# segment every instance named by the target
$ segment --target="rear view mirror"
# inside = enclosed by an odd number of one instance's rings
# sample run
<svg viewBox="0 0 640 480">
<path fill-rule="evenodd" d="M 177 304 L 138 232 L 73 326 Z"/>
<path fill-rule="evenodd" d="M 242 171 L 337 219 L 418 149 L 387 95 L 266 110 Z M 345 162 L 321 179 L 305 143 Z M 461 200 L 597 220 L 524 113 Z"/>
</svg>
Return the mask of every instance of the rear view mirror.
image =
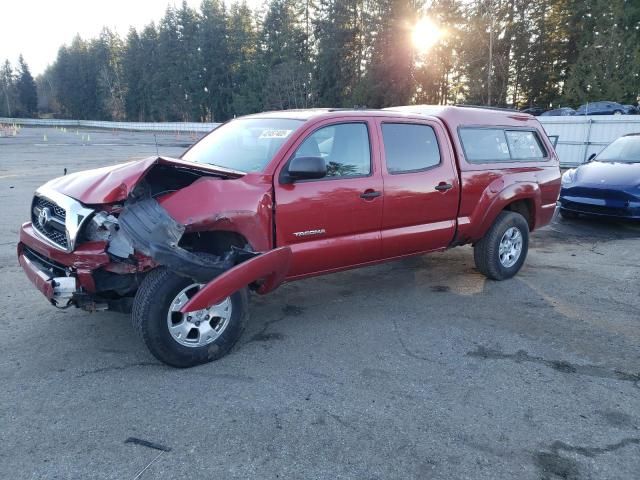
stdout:
<svg viewBox="0 0 640 480">
<path fill-rule="evenodd" d="M 325 160 L 321 157 L 307 156 L 302 157 L 296 157 L 291 160 L 288 166 L 286 178 L 284 183 L 292 183 L 297 180 L 318 179 L 324 178 L 327 174 L 327 169 Z"/>
</svg>

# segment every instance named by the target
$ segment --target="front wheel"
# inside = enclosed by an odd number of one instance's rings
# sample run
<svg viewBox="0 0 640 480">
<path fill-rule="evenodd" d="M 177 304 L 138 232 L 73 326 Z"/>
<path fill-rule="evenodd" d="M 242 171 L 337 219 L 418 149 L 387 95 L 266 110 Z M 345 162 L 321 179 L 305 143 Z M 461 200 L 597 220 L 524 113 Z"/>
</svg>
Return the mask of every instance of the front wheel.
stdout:
<svg viewBox="0 0 640 480">
<path fill-rule="evenodd" d="M 248 294 L 246 288 L 238 291 L 218 304 L 205 309 L 187 314 L 180 313 L 180 309 L 202 286 L 189 279 L 178 275 L 161 266 L 149 273 L 143 281 L 135 297 L 132 314 L 132 323 L 151 353 L 159 360 L 171 366 L 183 368 L 205 363 L 215 360 L 227 354 L 242 334 L 248 314 Z"/>
<path fill-rule="evenodd" d="M 513 277 L 521 268 L 528 252 L 529 234 L 528 224 L 523 216 L 515 212 L 503 211 L 486 234 L 474 247 L 474 258 L 476 266 L 481 273 L 493 280 L 503 280 Z"/>
</svg>

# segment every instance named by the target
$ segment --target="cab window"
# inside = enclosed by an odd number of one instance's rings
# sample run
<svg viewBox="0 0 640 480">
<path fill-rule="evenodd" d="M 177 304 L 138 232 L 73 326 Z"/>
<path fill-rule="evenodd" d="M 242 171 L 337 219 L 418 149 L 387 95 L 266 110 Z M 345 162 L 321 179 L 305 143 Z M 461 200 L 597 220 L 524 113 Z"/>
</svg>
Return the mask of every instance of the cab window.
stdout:
<svg viewBox="0 0 640 480">
<path fill-rule="evenodd" d="M 321 157 L 325 160 L 327 167 L 327 177 L 343 177 L 366 176 L 371 173 L 371 159 L 368 129 L 365 123 L 346 123 L 332 125 L 321 128 L 310 135 L 298 148 L 294 154 L 294 158 L 308 156 Z"/>
<path fill-rule="evenodd" d="M 382 123 L 382 130 L 387 171 L 392 174 L 420 171 L 440 164 L 440 153 L 435 133 L 432 127 L 425 125 L 398 123 Z"/>
</svg>

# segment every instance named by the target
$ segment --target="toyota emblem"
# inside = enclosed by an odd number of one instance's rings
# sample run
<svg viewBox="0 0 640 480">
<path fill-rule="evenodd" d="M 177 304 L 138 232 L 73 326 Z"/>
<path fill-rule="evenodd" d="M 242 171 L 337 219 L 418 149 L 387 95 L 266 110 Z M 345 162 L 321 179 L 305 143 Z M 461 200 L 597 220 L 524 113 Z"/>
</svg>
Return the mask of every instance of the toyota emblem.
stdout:
<svg viewBox="0 0 640 480">
<path fill-rule="evenodd" d="M 51 212 L 50 208 L 46 207 L 45 207 L 40 210 L 40 211 L 38 215 L 38 219 L 37 219 L 39 226 L 43 229 L 47 227 L 51 219 Z"/>
</svg>

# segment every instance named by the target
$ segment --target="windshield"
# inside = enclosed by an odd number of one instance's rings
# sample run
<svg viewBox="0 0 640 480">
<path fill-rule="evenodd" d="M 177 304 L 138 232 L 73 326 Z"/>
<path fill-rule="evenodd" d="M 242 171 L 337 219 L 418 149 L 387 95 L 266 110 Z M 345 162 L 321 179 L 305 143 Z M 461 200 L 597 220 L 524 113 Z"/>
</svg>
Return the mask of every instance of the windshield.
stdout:
<svg viewBox="0 0 640 480">
<path fill-rule="evenodd" d="M 260 172 L 266 167 L 286 140 L 303 122 L 303 120 L 246 118 L 231 121 L 217 128 L 197 143 L 182 156 L 183 160 L 192 162 L 209 164 L 243 172 Z"/>
<path fill-rule="evenodd" d="M 596 160 L 603 162 L 616 162 L 633 163 L 640 162 L 640 136 L 626 136 L 616 140 L 606 147 L 601 153 L 597 155 Z"/>
</svg>

